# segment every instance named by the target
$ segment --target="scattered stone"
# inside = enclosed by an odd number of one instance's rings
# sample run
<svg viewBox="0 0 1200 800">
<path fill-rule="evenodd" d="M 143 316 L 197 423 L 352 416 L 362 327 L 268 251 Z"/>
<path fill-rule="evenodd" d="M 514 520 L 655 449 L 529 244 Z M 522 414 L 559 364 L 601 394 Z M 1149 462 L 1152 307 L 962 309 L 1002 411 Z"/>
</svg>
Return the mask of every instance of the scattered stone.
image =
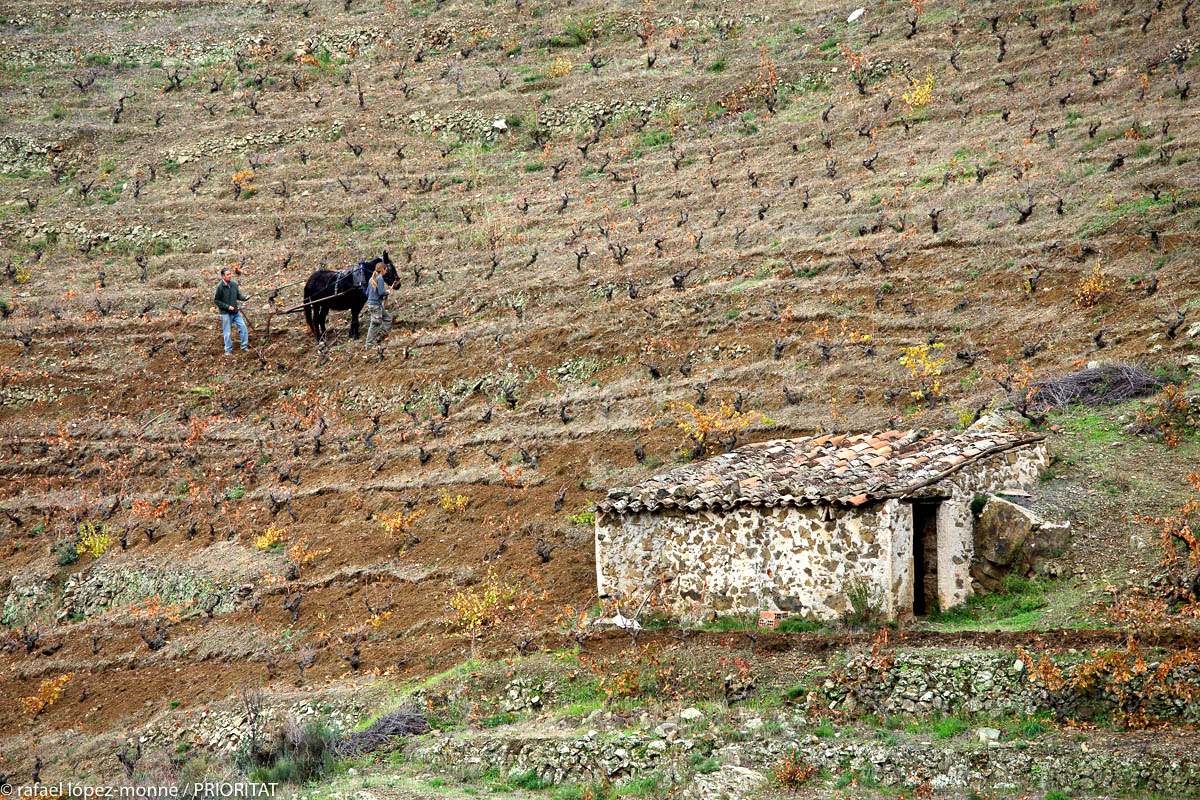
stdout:
<svg viewBox="0 0 1200 800">
<path fill-rule="evenodd" d="M 977 735 L 980 741 L 988 744 L 998 742 L 1000 738 L 1001 733 L 998 729 L 986 727 L 982 727 L 977 730 Z"/>
<path fill-rule="evenodd" d="M 679 726 L 674 723 L 668 722 L 664 722 L 657 726 L 654 730 L 655 735 L 664 738 L 677 738 L 679 735 Z"/>
<path fill-rule="evenodd" d="M 693 783 L 684 794 L 684 798 L 694 798 L 698 800 L 710 800 L 714 798 L 746 798 L 758 796 L 758 792 L 766 781 L 766 776 L 761 772 L 741 766 L 727 766 L 707 775 L 697 775 Z"/>
</svg>

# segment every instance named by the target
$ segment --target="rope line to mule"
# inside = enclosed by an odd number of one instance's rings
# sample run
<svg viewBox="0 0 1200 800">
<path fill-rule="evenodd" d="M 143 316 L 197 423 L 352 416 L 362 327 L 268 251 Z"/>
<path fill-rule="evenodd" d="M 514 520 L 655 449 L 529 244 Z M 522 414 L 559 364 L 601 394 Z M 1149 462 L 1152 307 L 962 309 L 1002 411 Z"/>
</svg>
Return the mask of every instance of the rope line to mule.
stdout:
<svg viewBox="0 0 1200 800">
<path fill-rule="evenodd" d="M 311 300 L 305 301 L 298 305 L 285 309 L 279 309 L 273 306 L 266 308 L 267 319 L 265 333 L 268 337 L 270 333 L 271 322 L 274 316 L 278 314 L 288 314 L 302 311 L 307 307 L 332 300 L 338 297 L 346 295 L 357 291 L 361 292 L 362 288 L 352 286 L 350 289 L 331 295 L 315 298 Z M 270 302 L 274 305 L 274 297 L 270 297 Z"/>
<path fill-rule="evenodd" d="M 310 305 L 329 300 L 357 291 L 366 291 L 362 286 L 353 286 L 349 289 L 335 294 L 306 301 L 296 306 L 283 310 L 275 308 L 277 296 L 282 289 L 302 283 L 306 283 L 309 278 L 298 280 L 272 288 L 269 292 L 268 299 L 270 306 L 267 310 L 267 314 L 288 313 L 293 313 L 301 310 Z M 334 273 L 337 275 L 337 283 L 354 272 L 354 267 Z"/>
<path fill-rule="evenodd" d="M 361 288 L 357 287 L 352 288 L 335 294 L 312 299 L 290 308 L 281 310 L 272 308 L 267 310 L 268 314 L 293 313 L 303 310 L 305 307 L 328 301 L 333 299 L 356 291 L 361 292 Z"/>
</svg>

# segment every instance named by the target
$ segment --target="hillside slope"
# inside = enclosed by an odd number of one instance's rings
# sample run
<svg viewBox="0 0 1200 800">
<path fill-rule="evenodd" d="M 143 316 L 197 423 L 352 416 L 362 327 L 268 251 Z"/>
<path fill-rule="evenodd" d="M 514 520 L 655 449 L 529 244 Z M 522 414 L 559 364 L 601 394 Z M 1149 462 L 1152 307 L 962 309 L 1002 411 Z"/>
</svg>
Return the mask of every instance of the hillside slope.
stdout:
<svg viewBox="0 0 1200 800">
<path fill-rule="evenodd" d="M 495 649 L 561 627 L 596 602 L 587 509 L 605 490 L 692 455 L 682 426 L 717 426 L 709 446 L 825 430 L 961 424 L 984 406 L 1007 406 L 1030 381 L 1105 359 L 1176 371 L 1197 364 L 1200 213 L 1200 48 L 1192 4 L 875 3 L 854 23 L 824 3 L 374 2 L 17 2 L 4 9 L 0 82 L 0 300 L 0 408 L 4 618 L 12 633 L 0 676 L 0 722 L 6 731 L 107 730 L 143 719 L 166 697 L 186 708 L 226 697 L 242 685 L 333 679 L 352 669 L 423 673 L 463 658 L 475 645 L 444 632 L 449 600 L 487 577 L 523 590 L 522 625 L 489 634 Z M 311 270 L 344 267 L 387 250 L 401 269 L 396 330 L 379 350 L 348 339 L 344 313 L 319 347 L 292 308 Z M 248 303 L 252 352 L 224 359 L 211 295 L 222 266 L 237 267 Z M 61 673 L 71 699 L 30 717 L 15 703 Z M 1129 564 L 1117 553 L 1092 578 L 1124 578 Z M 1130 501 L 1085 534 L 1099 536 L 1141 501 Z M 1173 481 L 1188 471 L 1186 457 L 1161 457 Z"/>
</svg>

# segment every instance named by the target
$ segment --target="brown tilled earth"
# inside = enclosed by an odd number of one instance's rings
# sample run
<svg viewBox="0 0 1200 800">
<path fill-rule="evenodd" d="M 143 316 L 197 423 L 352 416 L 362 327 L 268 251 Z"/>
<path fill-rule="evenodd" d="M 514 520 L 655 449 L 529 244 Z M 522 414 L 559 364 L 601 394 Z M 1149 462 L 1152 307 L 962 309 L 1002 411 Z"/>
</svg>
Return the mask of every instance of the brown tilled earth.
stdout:
<svg viewBox="0 0 1200 800">
<path fill-rule="evenodd" d="M 823 3 L 315 2 L 10 3 L 0 13 L 0 253 L 9 270 L 0 285 L 3 570 L 9 645 L 0 665 L 0 723 L 10 742 L 77 726 L 97 732 L 139 722 L 151 702 L 198 706 L 255 683 L 318 685 L 348 673 L 352 640 L 362 635 L 360 671 L 419 676 L 464 659 L 468 642 L 445 631 L 449 599 L 491 571 L 534 596 L 520 624 L 486 632 L 483 652 L 512 652 L 512 640 L 537 634 L 548 648 L 566 642 L 561 621 L 595 605 L 593 554 L 585 511 L 604 491 L 679 461 L 689 448 L 667 403 L 681 400 L 706 413 L 736 401 L 748 415 L 739 442 L 825 430 L 960 424 L 982 406 L 1010 403 L 994 378 L 1026 381 L 1112 360 L 1177 371 L 1196 353 L 1187 331 L 1198 317 L 1200 25 L 1178 0 L 1152 4 L 877 3 L 855 25 Z M 1148 559 L 1128 546 L 1131 515 L 1175 496 L 1195 454 L 1150 446 L 1128 462 L 1150 482 L 1103 492 L 1094 457 L 1060 468 L 1057 498 L 1102 498 L 1075 512 L 1092 561 L 1075 571 L 1105 584 Z M 327 344 L 318 346 L 293 307 L 311 270 L 344 267 L 387 250 L 401 271 L 396 328 L 380 350 L 349 339 L 346 313 L 334 315 Z M 150 571 L 174 566 L 216 588 L 178 597 L 145 592 L 59 617 L 58 593 L 102 568 Z M 237 267 L 251 325 L 251 352 L 224 359 L 212 296 L 220 267 Z M 109 552 L 60 565 L 54 549 L 92 523 L 113 537 Z M 62 699 L 34 718 L 16 703 L 59 674 L 70 674 Z M 941 363 L 922 379 L 900 362 L 905 349 L 926 345 Z M 416 511 L 406 542 L 388 539 L 381 520 Z M 19 587 L 48 586 L 50 600 L 24 605 Z M 260 551 L 254 537 L 279 528 L 284 543 Z M 293 544 L 310 554 L 296 574 L 286 575 Z M 804 640 L 801 648 L 841 647 L 837 636 Z M 150 650 L 157 623 L 167 644 Z"/>
</svg>

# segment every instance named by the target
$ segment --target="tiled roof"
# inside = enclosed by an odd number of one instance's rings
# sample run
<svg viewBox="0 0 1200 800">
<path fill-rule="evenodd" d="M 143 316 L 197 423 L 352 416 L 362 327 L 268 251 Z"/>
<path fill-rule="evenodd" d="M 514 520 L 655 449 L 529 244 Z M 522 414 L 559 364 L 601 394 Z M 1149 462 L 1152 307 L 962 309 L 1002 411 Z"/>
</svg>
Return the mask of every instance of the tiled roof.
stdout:
<svg viewBox="0 0 1200 800">
<path fill-rule="evenodd" d="M 968 464 L 1040 440 L 1040 436 L 991 430 L 941 431 L 891 431 L 773 440 L 752 444 L 706 460 L 695 462 L 650 478 L 630 488 L 612 489 L 597 505 L 597 511 L 626 513 L 675 508 L 685 510 L 728 509 L 744 505 L 762 506 L 832 504 L 856 506 L 877 499 L 904 496 L 952 474 Z"/>
</svg>

